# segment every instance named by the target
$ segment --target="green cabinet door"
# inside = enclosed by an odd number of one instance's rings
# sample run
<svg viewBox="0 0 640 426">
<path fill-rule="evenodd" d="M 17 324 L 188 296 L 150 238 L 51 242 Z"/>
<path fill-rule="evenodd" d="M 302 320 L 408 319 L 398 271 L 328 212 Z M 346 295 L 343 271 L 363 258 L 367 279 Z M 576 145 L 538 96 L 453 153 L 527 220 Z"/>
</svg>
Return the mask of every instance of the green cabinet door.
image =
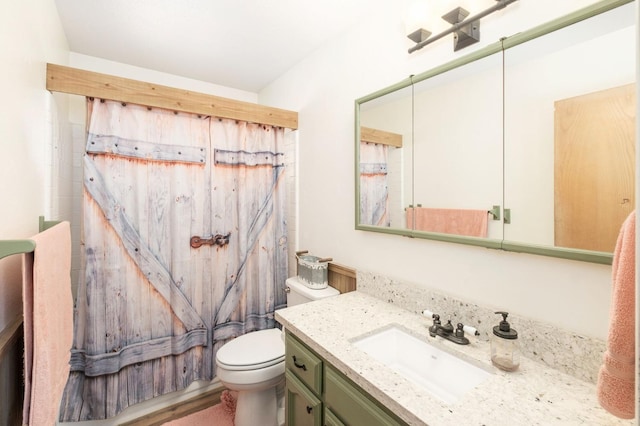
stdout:
<svg viewBox="0 0 640 426">
<path fill-rule="evenodd" d="M 286 385 L 285 408 L 286 418 L 286 426 L 322 426 L 322 402 L 289 370 L 285 370 Z"/>
<path fill-rule="evenodd" d="M 322 391 L 322 373 L 323 361 L 316 354 L 293 336 L 288 334 L 285 340 L 285 348 L 286 358 L 285 365 L 286 369 L 294 373 L 305 385 L 309 389 L 319 396 Z"/>
<path fill-rule="evenodd" d="M 399 426 L 405 424 L 399 419 L 395 418 L 389 413 L 378 405 L 374 400 L 335 370 L 329 365 L 325 365 L 324 390 L 325 411 L 331 411 L 342 423 L 337 424 L 348 426 Z"/>
<path fill-rule="evenodd" d="M 367 393 L 328 363 L 287 330 L 285 341 L 287 359 L 285 372 L 286 384 L 285 409 L 286 426 L 406 426 L 406 423 L 378 402 Z"/>
<path fill-rule="evenodd" d="M 341 422 L 339 418 L 330 410 L 326 408 L 325 407 L 324 414 L 324 426 L 346 426 L 345 424 Z"/>
</svg>

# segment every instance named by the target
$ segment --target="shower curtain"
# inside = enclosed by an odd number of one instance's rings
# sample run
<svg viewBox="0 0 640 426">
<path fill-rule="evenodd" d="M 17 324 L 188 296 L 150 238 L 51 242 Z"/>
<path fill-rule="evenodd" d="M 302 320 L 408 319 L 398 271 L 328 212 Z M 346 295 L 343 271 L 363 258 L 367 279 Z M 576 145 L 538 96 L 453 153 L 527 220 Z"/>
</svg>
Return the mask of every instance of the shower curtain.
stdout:
<svg viewBox="0 0 640 426">
<path fill-rule="evenodd" d="M 84 163 L 83 278 L 79 286 L 76 303 L 71 368 L 60 411 L 61 422 L 111 418 L 129 405 L 184 388 L 195 380 L 211 380 L 215 375 L 215 353 L 226 341 L 243 333 L 275 326 L 274 310 L 286 304 L 284 288 L 287 272 L 287 254 L 284 188 L 284 129 L 269 126 L 107 101 L 88 100 L 88 135 Z"/>
<path fill-rule="evenodd" d="M 388 162 L 388 145 L 366 142 L 360 142 L 360 224 L 390 227 L 390 218 L 388 210 L 388 180 L 387 176 Z"/>
</svg>

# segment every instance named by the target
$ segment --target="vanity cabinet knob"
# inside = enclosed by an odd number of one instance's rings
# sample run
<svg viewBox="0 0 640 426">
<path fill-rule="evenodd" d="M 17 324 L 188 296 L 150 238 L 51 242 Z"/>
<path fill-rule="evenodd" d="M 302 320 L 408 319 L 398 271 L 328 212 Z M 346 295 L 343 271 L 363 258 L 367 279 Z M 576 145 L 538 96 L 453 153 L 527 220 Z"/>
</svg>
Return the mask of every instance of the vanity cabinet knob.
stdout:
<svg viewBox="0 0 640 426">
<path fill-rule="evenodd" d="M 311 414 L 313 408 L 311 406 L 307 406 L 306 409 L 308 414 Z"/>
<path fill-rule="evenodd" d="M 303 371 L 307 371 L 306 365 L 304 364 L 298 363 L 295 355 L 293 355 L 292 358 L 293 358 L 293 362 L 295 366 L 296 367 L 302 369 Z"/>
</svg>

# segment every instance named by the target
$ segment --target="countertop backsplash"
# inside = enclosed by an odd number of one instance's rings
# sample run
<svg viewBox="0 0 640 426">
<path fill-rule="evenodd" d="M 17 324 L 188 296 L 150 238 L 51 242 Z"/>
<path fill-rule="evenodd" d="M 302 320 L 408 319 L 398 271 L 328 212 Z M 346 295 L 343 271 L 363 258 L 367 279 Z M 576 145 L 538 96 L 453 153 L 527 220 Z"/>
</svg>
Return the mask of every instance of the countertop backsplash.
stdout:
<svg viewBox="0 0 640 426">
<path fill-rule="evenodd" d="M 599 339 L 582 336 L 546 323 L 525 318 L 513 313 L 507 318 L 514 329 L 518 330 L 522 355 L 577 378 L 596 384 L 607 342 Z M 479 306 L 420 285 L 400 281 L 379 274 L 357 271 L 357 290 L 414 313 L 419 313 L 426 309 L 439 314 L 443 323 L 450 318 L 454 325 L 460 322 L 478 329 L 480 336 L 470 338 L 471 342 L 475 338 L 488 341 L 494 325 L 498 324 L 499 318 L 494 312 L 501 309 L 484 306 Z"/>
</svg>

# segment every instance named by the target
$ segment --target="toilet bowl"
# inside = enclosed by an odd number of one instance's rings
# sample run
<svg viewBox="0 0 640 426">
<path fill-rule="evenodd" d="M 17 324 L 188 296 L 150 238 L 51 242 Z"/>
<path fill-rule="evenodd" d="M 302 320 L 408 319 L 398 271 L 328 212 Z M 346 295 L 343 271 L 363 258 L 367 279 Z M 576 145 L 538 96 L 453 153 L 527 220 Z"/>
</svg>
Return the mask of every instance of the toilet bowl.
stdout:
<svg viewBox="0 0 640 426">
<path fill-rule="evenodd" d="M 275 328 L 248 333 L 230 341 L 221 347 L 216 355 L 217 371 L 216 375 L 227 388 L 238 392 L 235 421 L 235 426 L 263 425 L 268 426 L 278 426 L 277 401 L 276 386 L 284 381 L 285 361 L 285 354 L 284 343 L 279 329 Z"/>
<path fill-rule="evenodd" d="M 216 353 L 217 377 L 227 388 L 238 392 L 235 417 L 235 426 L 279 426 L 284 424 L 284 396 L 283 391 L 285 364 L 285 348 L 282 333 L 277 327 L 248 333 L 231 340 L 220 348 Z M 311 289 L 295 277 L 287 279 L 287 305 L 290 306 L 337 295 L 338 291 L 331 287 L 318 290 Z"/>
</svg>

